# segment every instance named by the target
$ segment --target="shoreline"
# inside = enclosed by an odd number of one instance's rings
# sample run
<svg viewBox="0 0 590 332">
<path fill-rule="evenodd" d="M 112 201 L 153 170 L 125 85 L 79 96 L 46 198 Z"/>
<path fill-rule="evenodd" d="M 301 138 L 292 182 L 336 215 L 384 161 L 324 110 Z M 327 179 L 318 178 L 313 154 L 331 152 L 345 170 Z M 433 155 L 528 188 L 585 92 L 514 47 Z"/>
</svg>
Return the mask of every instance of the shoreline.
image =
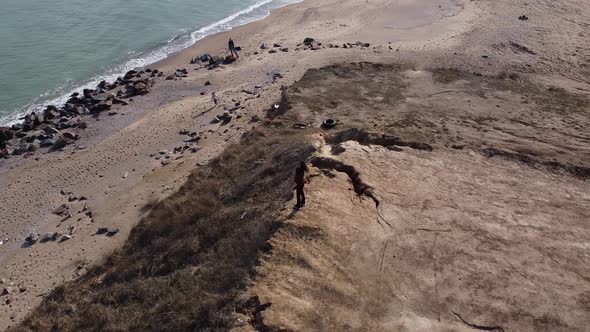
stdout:
<svg viewBox="0 0 590 332">
<path fill-rule="evenodd" d="M 114 63 L 103 73 L 97 74 L 85 80 L 80 81 L 73 87 L 67 85 L 59 86 L 45 92 L 24 105 L 14 110 L 13 114 L 8 114 L 0 118 L 0 127 L 9 127 L 15 124 L 22 122 L 27 113 L 41 111 L 48 105 L 53 105 L 61 108 L 67 101 L 70 95 L 74 93 L 81 93 L 85 89 L 95 89 L 98 84 L 102 81 L 114 81 L 119 77 L 124 76 L 127 71 L 142 69 L 156 66 L 168 58 L 189 48 L 201 40 L 210 36 L 220 33 L 230 31 L 235 28 L 255 22 L 264 19 L 269 16 L 272 11 L 302 2 L 303 0 L 294 0 L 288 3 L 279 5 L 277 7 L 271 6 L 263 17 L 259 17 L 245 18 L 245 22 L 241 22 L 219 31 L 215 30 L 221 26 L 238 19 L 243 15 L 249 14 L 259 8 L 270 5 L 274 2 L 279 2 L 282 0 L 271 0 L 267 2 L 256 3 L 220 19 L 188 33 L 187 37 L 191 41 L 185 41 L 177 45 L 169 44 L 184 35 L 176 35 L 166 41 L 162 41 L 162 44 L 153 49 L 147 49 L 139 52 L 138 58 L 131 58 L 126 60 L 122 63 Z M 176 49 L 168 53 L 164 50 L 170 47 Z M 54 97 L 43 97 L 51 94 L 58 94 Z M 144 64 L 138 66 L 132 64 L 139 62 Z M 165 52 L 164 56 L 156 54 Z M 151 58 L 160 58 L 155 61 Z"/>
<path fill-rule="evenodd" d="M 411 72 L 419 74 L 422 68 L 455 67 L 466 71 L 494 75 L 506 70 L 540 76 L 561 75 L 560 86 L 571 90 L 589 85 L 577 84 L 569 74 L 572 68 L 565 65 L 557 70 L 531 54 L 525 53 L 515 60 L 512 53 L 494 49 L 506 36 L 499 34 L 490 37 L 482 27 L 490 24 L 496 13 L 482 4 L 456 0 L 443 1 L 439 7 L 405 0 L 401 9 L 385 0 L 359 4 L 354 0 L 306 0 L 275 9 L 263 19 L 210 35 L 150 66 L 165 73 L 146 95 L 137 96 L 126 106 L 114 106 L 110 109 L 116 114 L 91 118 L 86 129 L 80 132 L 80 141 L 86 145 L 83 150 L 68 145 L 63 152 L 34 155 L 40 159 L 11 158 L 8 162 L 0 161 L 0 186 L 7 189 L 0 193 L 0 206 L 8 207 L 0 212 L 0 223 L 10 240 L 8 245 L 0 245 L 0 260 L 5 269 L 0 270 L 0 279 L 28 290 L 13 296 L 11 305 L 0 305 L 0 330 L 18 322 L 54 288 L 65 282 L 79 277 L 123 245 L 132 228 L 145 214 L 144 207 L 161 200 L 177 190 L 195 168 L 205 164 L 227 146 L 240 140 L 241 135 L 259 125 L 269 107 L 281 98 L 281 86 L 288 86 L 297 81 L 310 69 L 346 62 L 365 62 L 407 64 Z M 189 63 L 193 57 L 204 54 L 221 55 L 230 36 L 242 47 L 238 62 L 210 69 Z M 37 243 L 28 248 L 19 248 L 28 232 L 65 232 L 72 225 L 76 228 L 72 238 L 62 242 Z M 51 212 L 64 204 L 69 204 L 72 217 L 65 220 Z M 233 109 L 230 123 L 215 122 L 215 117 L 224 114 L 224 108 Z M 119 229 L 113 237 L 96 235 L 97 229 L 103 227 Z M 186 78 L 164 79 L 177 69 L 187 69 Z M 308 37 L 315 38 L 316 49 L 301 44 Z M 532 40 L 526 43 L 532 49 L 539 50 L 542 41 Z M 220 105 L 216 107 L 211 102 L 211 92 L 218 94 Z M 407 20 L 416 21 L 415 27 L 407 29 Z M 359 40 L 370 45 L 349 47 Z M 545 56 L 552 57 L 561 50 L 556 48 Z M 401 27 L 394 34 L 390 28 L 397 24 Z M 317 118 L 306 118 L 301 121 L 317 122 Z M 511 13 L 521 9 L 513 5 Z M 260 50 L 261 42 L 269 46 Z"/>
</svg>

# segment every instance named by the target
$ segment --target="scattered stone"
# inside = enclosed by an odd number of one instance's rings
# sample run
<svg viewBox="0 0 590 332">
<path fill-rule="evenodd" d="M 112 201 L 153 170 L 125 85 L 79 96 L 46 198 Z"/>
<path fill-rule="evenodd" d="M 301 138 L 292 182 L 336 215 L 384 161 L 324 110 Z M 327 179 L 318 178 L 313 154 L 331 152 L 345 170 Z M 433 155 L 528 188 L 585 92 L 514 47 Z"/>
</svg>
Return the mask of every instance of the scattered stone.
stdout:
<svg viewBox="0 0 590 332">
<path fill-rule="evenodd" d="M 13 291 L 11 287 L 5 287 L 0 294 L 0 296 L 8 295 L 12 294 Z"/>
<path fill-rule="evenodd" d="M 303 45 L 309 46 L 313 44 L 315 40 L 316 39 L 308 37 L 306 38 L 305 38 L 303 42 L 305 44 Z"/>
<path fill-rule="evenodd" d="M 166 166 L 170 164 L 171 162 L 169 159 L 165 159 L 161 161 L 161 165 L 164 166 Z"/>
<path fill-rule="evenodd" d="M 267 49 L 268 48 L 266 44 L 264 43 L 263 42 L 260 46 L 260 49 Z"/>
<path fill-rule="evenodd" d="M 62 205 L 52 211 L 53 214 L 60 215 L 60 216 L 65 214 L 70 208 L 70 205 L 66 204 L 62 204 Z"/>
<path fill-rule="evenodd" d="M 72 239 L 72 236 L 68 235 L 63 235 L 60 240 L 59 243 L 65 242 L 66 241 Z"/>
<path fill-rule="evenodd" d="M 28 237 L 25 238 L 25 242 L 26 242 L 31 245 L 35 244 L 39 239 L 39 235 L 33 232 L 34 233 L 30 233 Z"/>
<path fill-rule="evenodd" d="M 524 21 L 528 20 L 528 17 L 526 15 L 522 15 L 518 17 L 519 20 L 523 20 Z"/>
<path fill-rule="evenodd" d="M 51 239 L 52 241 L 56 241 L 61 238 L 63 234 L 60 233 L 60 232 L 57 232 L 53 233 L 53 235 Z"/>
<path fill-rule="evenodd" d="M 119 232 L 119 229 L 117 228 L 108 228 L 106 234 L 106 236 L 112 237 L 113 236 Z"/>
<path fill-rule="evenodd" d="M 43 243 L 47 242 L 52 241 L 54 234 L 53 232 L 47 232 L 49 233 L 45 233 L 41 239 L 40 242 Z"/>
<path fill-rule="evenodd" d="M 286 47 L 279 49 L 283 52 L 287 52 L 290 50 Z"/>
<path fill-rule="evenodd" d="M 204 84 L 204 86 L 210 86 L 211 84 L 211 82 L 210 81 L 206 81 Z"/>
<path fill-rule="evenodd" d="M 273 54 L 273 53 L 277 53 L 277 51 L 273 49 L 271 49 L 271 51 L 270 49 L 268 53 Z"/>
</svg>

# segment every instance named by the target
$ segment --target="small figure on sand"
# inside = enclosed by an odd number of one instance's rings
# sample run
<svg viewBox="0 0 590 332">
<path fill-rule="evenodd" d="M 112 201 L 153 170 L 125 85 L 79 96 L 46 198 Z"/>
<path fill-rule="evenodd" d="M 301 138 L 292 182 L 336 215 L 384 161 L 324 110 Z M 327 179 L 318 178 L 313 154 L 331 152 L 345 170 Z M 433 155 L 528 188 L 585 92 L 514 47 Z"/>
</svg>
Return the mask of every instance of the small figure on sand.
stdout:
<svg viewBox="0 0 590 332">
<path fill-rule="evenodd" d="M 239 58 L 239 56 L 236 49 L 235 48 L 234 41 L 230 38 L 228 43 L 228 47 L 230 51 L 231 56 L 233 56 L 235 52 L 235 56 L 237 58 Z"/>
<path fill-rule="evenodd" d="M 216 107 L 218 104 L 219 100 L 214 91 L 212 94 L 212 99 Z"/>
<path fill-rule="evenodd" d="M 304 178 L 307 167 L 304 161 L 300 161 L 299 166 L 296 168 L 294 181 L 295 185 L 294 189 L 296 190 L 297 200 L 296 208 L 302 208 L 305 204 L 304 186 L 305 182 Z"/>
</svg>

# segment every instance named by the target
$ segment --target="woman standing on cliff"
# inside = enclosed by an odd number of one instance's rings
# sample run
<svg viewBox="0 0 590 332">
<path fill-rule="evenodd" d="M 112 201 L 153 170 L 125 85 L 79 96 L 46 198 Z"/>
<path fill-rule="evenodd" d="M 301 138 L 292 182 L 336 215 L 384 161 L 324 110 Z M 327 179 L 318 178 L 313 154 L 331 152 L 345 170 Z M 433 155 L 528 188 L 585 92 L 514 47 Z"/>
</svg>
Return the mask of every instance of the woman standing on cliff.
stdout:
<svg viewBox="0 0 590 332">
<path fill-rule="evenodd" d="M 305 197 L 303 189 L 304 187 L 305 181 L 304 179 L 305 173 L 308 169 L 304 161 L 300 161 L 299 166 L 296 168 L 294 181 L 297 198 L 296 208 L 300 208 L 305 206 Z"/>
</svg>

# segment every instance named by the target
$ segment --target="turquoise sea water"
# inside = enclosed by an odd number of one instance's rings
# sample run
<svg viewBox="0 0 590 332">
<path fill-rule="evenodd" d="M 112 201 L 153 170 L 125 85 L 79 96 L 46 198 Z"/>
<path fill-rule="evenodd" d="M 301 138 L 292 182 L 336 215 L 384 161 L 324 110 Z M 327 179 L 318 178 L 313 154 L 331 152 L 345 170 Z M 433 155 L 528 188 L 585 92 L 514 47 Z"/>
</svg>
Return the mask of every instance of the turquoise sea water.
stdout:
<svg viewBox="0 0 590 332">
<path fill-rule="evenodd" d="M 0 125 L 12 123 L 25 112 L 41 108 L 48 104 L 61 105 L 69 94 L 84 87 L 94 87 L 102 79 L 112 80 L 129 69 L 149 64 L 162 59 L 171 53 L 187 47 L 205 36 L 266 17 L 271 9 L 286 5 L 298 0 L 107 0 L 94 1 L 72 0 L 0 0 Z"/>
</svg>

